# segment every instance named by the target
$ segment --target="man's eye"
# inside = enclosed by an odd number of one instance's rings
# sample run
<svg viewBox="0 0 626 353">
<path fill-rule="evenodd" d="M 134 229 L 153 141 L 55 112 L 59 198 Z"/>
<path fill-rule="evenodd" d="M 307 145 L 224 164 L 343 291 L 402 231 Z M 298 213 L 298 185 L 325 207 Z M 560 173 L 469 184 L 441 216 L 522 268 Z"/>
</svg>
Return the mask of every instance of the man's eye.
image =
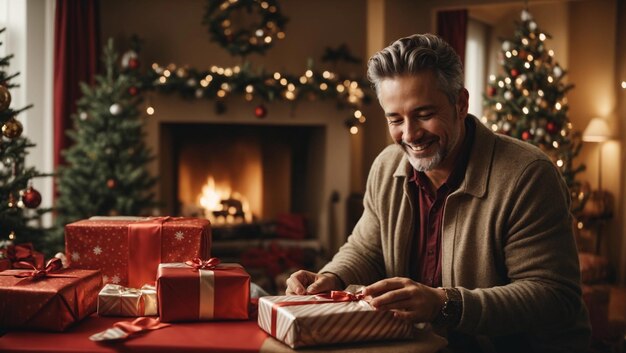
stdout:
<svg viewBox="0 0 626 353">
<path fill-rule="evenodd" d="M 432 113 L 424 113 L 417 116 L 418 119 L 423 120 L 427 120 L 433 117 L 434 115 L 434 113 L 430 112 Z"/>
<path fill-rule="evenodd" d="M 398 125 L 402 123 L 404 121 L 401 119 L 389 119 L 388 122 L 389 125 Z"/>
</svg>

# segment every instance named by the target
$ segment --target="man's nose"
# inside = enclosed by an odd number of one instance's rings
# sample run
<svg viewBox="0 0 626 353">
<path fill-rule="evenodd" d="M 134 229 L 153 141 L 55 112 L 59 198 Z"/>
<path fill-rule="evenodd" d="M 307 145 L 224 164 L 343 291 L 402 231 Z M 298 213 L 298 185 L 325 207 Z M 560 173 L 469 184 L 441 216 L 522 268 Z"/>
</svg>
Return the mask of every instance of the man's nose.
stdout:
<svg viewBox="0 0 626 353">
<path fill-rule="evenodd" d="M 415 141 L 420 139 L 424 134 L 424 129 L 420 121 L 411 119 L 408 120 L 404 127 L 403 136 L 403 140 L 409 142 Z"/>
</svg>

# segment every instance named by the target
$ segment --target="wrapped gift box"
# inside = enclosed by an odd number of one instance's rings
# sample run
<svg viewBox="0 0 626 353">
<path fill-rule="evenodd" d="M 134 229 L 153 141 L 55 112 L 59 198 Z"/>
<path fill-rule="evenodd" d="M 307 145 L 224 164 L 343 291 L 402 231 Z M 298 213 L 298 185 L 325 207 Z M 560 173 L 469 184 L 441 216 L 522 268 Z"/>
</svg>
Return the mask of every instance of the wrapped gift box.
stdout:
<svg viewBox="0 0 626 353">
<path fill-rule="evenodd" d="M 66 269 L 57 271 L 42 278 L 22 277 L 15 276 L 31 272 L 23 269 L 13 269 L 0 272 L 0 328 L 9 329 L 27 329 L 53 331 L 62 331 L 74 323 L 90 315 L 96 311 L 98 293 L 102 285 L 102 276 L 100 271 L 73 269 Z"/>
<path fill-rule="evenodd" d="M 4 249 L 0 249 L 0 271 L 13 268 L 30 268 L 26 265 L 20 264 L 20 262 L 25 262 L 39 268 L 43 267 L 44 263 L 44 256 L 42 253 L 35 251 L 33 245 L 30 243 L 21 243 L 23 244 L 9 245 Z"/>
<path fill-rule="evenodd" d="M 208 258 L 210 254 L 211 240 L 211 230 L 209 221 L 205 219 L 164 217 L 152 218 L 131 218 L 99 217 L 68 224 L 65 228 L 66 254 L 71 268 L 98 269 L 102 270 L 104 283 L 112 283 L 135 288 L 139 288 L 146 284 L 154 285 L 158 263 L 181 262 L 194 257 Z"/>
<path fill-rule="evenodd" d="M 340 299 L 313 295 L 289 296 L 268 296 L 259 298 L 258 317 L 258 325 L 265 331 L 274 337 L 292 348 L 341 343 L 414 338 L 418 333 L 414 326 L 407 322 L 393 317 L 392 313 L 388 311 L 377 311 L 364 300 L 358 300 L 345 292 L 338 292 Z"/>
<path fill-rule="evenodd" d="M 248 319 L 248 308 L 250 288 L 250 276 L 239 264 L 224 264 L 202 268 L 195 268 L 183 263 L 165 263 L 159 265 L 157 281 L 158 311 L 162 322 L 215 320 L 220 319 Z"/>
<path fill-rule="evenodd" d="M 154 316 L 158 314 L 157 309 L 157 300 L 156 289 L 154 286 L 144 285 L 141 289 L 129 288 L 113 284 L 107 284 L 102 289 L 98 296 L 98 304 L 97 311 L 99 315 L 106 316 L 126 316 L 130 317 L 147 316 Z"/>
</svg>

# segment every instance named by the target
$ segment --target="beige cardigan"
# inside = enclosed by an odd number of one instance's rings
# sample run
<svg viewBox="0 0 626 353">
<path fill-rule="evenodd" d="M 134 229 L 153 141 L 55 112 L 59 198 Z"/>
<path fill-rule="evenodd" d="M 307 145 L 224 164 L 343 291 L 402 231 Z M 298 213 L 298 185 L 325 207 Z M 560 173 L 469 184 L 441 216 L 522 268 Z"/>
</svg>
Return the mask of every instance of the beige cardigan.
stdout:
<svg viewBox="0 0 626 353">
<path fill-rule="evenodd" d="M 478 336 L 483 345 L 493 345 L 499 351 L 585 351 L 589 341 L 590 331 L 587 314 L 581 298 L 580 277 L 576 247 L 571 227 L 572 221 L 569 211 L 569 192 L 557 169 L 545 154 L 530 144 L 493 133 L 472 116 L 476 125 L 475 140 L 464 180 L 458 189 L 449 195 L 444 211 L 442 242 L 442 286 L 457 287 L 463 296 L 463 313 L 457 332 Z M 416 220 L 414 216 L 417 205 L 410 195 L 408 180 L 412 168 L 397 145 L 386 148 L 375 160 L 369 174 L 364 201 L 364 213 L 346 242 L 332 260 L 319 272 L 333 272 L 347 284 L 369 284 L 381 279 L 396 276 L 409 277 L 409 267 Z"/>
</svg>

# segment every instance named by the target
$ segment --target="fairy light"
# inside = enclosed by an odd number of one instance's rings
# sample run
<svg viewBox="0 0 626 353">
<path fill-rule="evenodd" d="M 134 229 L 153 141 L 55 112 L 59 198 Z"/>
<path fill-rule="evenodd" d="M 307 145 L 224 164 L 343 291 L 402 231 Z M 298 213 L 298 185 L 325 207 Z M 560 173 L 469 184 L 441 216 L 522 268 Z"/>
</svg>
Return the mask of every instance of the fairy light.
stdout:
<svg viewBox="0 0 626 353">
<path fill-rule="evenodd" d="M 286 86 L 288 84 L 288 80 L 285 78 L 281 78 L 279 82 L 280 82 L 281 85 Z"/>
<path fill-rule="evenodd" d="M 151 116 L 155 113 L 155 111 L 154 107 L 150 106 L 149 105 L 146 109 L 146 113 Z"/>
<path fill-rule="evenodd" d="M 305 76 L 308 78 L 312 78 L 313 76 L 313 72 L 312 70 L 308 70 L 305 72 Z"/>
<path fill-rule="evenodd" d="M 321 88 L 319 89 L 323 91 L 327 90 L 328 86 L 326 83 L 321 83 L 319 87 Z"/>
<path fill-rule="evenodd" d="M 626 81 L 622 81 L 621 84 L 622 89 L 626 89 Z"/>
<path fill-rule="evenodd" d="M 527 107 L 523 107 L 522 110 L 522 112 L 526 115 L 530 114 L 529 113 L 529 109 Z"/>
<path fill-rule="evenodd" d="M 508 50 L 505 54 L 505 55 L 507 58 L 511 58 L 512 57 L 512 53 L 509 51 Z"/>
<path fill-rule="evenodd" d="M 562 106 L 558 101 L 555 105 L 556 110 L 561 110 Z"/>
<path fill-rule="evenodd" d="M 251 85 L 247 85 L 245 89 L 246 93 L 253 93 L 254 91 L 254 87 Z"/>
<path fill-rule="evenodd" d="M 522 44 L 524 45 L 528 45 L 529 43 L 529 42 L 527 38 L 522 38 Z"/>
<path fill-rule="evenodd" d="M 163 84 L 166 83 L 167 80 L 166 77 L 162 76 L 159 78 L 159 83 Z"/>
<path fill-rule="evenodd" d="M 306 84 L 307 82 L 307 78 L 305 76 L 301 76 L 299 79 L 300 83 L 302 84 Z"/>
<path fill-rule="evenodd" d="M 549 83 L 553 83 L 554 80 L 552 76 L 548 76 L 547 80 Z"/>
<path fill-rule="evenodd" d="M 555 149 L 559 148 L 559 144 L 558 141 L 553 141 L 552 145 Z"/>
<path fill-rule="evenodd" d="M 498 82 L 498 86 L 501 88 L 502 88 L 506 85 L 505 84 L 502 80 Z"/>
<path fill-rule="evenodd" d="M 564 164 L 563 160 L 560 159 L 556 161 L 556 163 L 558 167 L 562 167 Z"/>
<path fill-rule="evenodd" d="M 534 59 L 533 55 L 531 54 L 530 53 L 527 57 L 527 61 L 532 62 Z"/>
<path fill-rule="evenodd" d="M 166 69 L 163 72 L 163 76 L 166 77 L 170 77 L 171 73 L 170 70 Z"/>
<path fill-rule="evenodd" d="M 328 71 L 324 71 L 322 74 L 323 78 L 328 79 L 331 77 L 331 73 Z"/>
<path fill-rule="evenodd" d="M 344 92 L 345 88 L 345 86 L 341 84 L 338 84 L 336 87 L 337 92 L 342 93 Z"/>
<path fill-rule="evenodd" d="M 499 102 L 497 102 L 495 106 L 496 108 L 496 110 L 501 110 L 502 108 L 502 104 Z"/>
<path fill-rule="evenodd" d="M 554 56 L 554 52 L 551 48 L 548 52 L 549 56 L 552 56 L 550 57 Z"/>
<path fill-rule="evenodd" d="M 504 80 L 507 85 L 508 85 L 512 82 L 511 81 L 510 77 L 506 77 L 505 80 Z"/>
<path fill-rule="evenodd" d="M 357 126 L 351 126 L 349 130 L 352 135 L 357 135 L 359 130 Z"/>
<path fill-rule="evenodd" d="M 491 127 L 492 131 L 494 131 L 494 132 L 498 131 L 498 128 L 497 124 L 492 124 Z"/>
<path fill-rule="evenodd" d="M 362 116 L 362 112 L 359 110 L 355 110 L 354 115 L 354 117 L 358 119 L 359 118 Z"/>
<path fill-rule="evenodd" d="M 530 63 L 529 62 L 525 62 L 524 65 L 525 68 L 528 69 L 530 68 Z"/>
<path fill-rule="evenodd" d="M 281 74 L 279 72 L 275 72 L 273 76 L 274 79 L 277 80 L 277 81 L 281 79 Z"/>
</svg>

